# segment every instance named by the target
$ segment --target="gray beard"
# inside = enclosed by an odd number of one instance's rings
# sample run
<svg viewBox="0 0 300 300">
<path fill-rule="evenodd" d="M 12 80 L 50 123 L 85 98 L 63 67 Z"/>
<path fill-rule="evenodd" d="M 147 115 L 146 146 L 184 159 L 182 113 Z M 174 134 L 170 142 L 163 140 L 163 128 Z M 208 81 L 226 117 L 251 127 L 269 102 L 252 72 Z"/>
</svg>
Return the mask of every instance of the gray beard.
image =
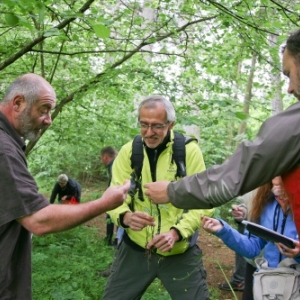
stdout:
<svg viewBox="0 0 300 300">
<path fill-rule="evenodd" d="M 21 136 L 25 139 L 29 140 L 30 141 L 36 141 L 40 135 L 40 132 L 36 132 L 36 131 L 32 129 L 32 122 L 30 117 L 30 113 L 31 107 L 28 107 L 22 112 L 18 118 L 19 122 Z"/>
<path fill-rule="evenodd" d="M 38 132 L 36 135 L 36 133 L 32 131 L 28 131 L 24 133 L 23 136 L 26 139 L 30 141 L 35 141 L 39 138 L 40 134 Z"/>
</svg>

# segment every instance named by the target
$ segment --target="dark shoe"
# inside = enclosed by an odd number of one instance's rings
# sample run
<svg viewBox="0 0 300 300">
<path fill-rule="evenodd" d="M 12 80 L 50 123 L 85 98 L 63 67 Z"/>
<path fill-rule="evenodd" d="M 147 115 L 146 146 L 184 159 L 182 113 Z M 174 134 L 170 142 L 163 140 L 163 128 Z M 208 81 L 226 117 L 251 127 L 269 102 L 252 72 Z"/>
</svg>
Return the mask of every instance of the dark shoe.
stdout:
<svg viewBox="0 0 300 300">
<path fill-rule="evenodd" d="M 106 236 L 104 239 L 104 244 L 108 246 L 112 246 L 112 238 L 110 236 Z"/>
<path fill-rule="evenodd" d="M 97 272 L 97 275 L 103 277 L 109 277 L 111 273 L 111 272 L 110 268 L 102 272 Z"/>
<path fill-rule="evenodd" d="M 111 273 L 111 263 L 105 271 L 98 271 L 97 274 L 98 276 L 105 277 L 109 277 Z"/>
<path fill-rule="evenodd" d="M 227 283 L 222 283 L 218 285 L 219 289 L 229 291 L 231 291 L 231 289 L 235 291 L 243 291 L 244 289 L 244 282 L 238 283 L 231 283 L 230 281 L 230 285 L 226 282 Z"/>
</svg>

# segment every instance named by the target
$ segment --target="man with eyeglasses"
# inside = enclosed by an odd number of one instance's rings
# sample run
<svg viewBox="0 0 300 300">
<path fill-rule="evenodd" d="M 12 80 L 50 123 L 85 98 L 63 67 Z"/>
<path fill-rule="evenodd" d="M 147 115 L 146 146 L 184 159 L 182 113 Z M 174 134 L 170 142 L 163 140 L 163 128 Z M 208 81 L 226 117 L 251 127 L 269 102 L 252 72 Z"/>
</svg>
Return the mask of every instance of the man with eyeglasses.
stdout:
<svg viewBox="0 0 300 300">
<path fill-rule="evenodd" d="M 212 215 L 214 210 L 205 211 L 201 210 L 184 210 L 175 208 L 172 204 L 162 205 L 154 205 L 149 198 L 145 196 L 141 197 L 141 193 L 135 193 L 132 197 L 128 196 L 124 204 L 117 209 L 108 212 L 114 222 L 125 229 L 125 234 L 116 254 L 104 294 L 103 299 L 126 300 L 139 299 L 154 279 L 158 277 L 173 299 L 210 299 L 206 279 L 206 272 L 203 266 L 201 257 L 202 253 L 196 244 L 198 235 L 193 235 L 200 226 L 200 215 Z M 162 96 L 155 95 L 148 97 L 141 102 L 138 109 L 138 120 L 143 143 L 143 164 L 140 181 L 141 186 L 146 183 L 164 179 L 172 181 L 177 180 L 176 176 L 177 166 L 172 158 L 174 138 L 175 111 L 171 102 Z M 119 185 L 126 179 L 130 178 L 132 171 L 130 158 L 132 153 L 132 141 L 124 145 L 115 160 L 113 165 L 111 185 Z M 186 153 L 186 171 L 188 175 L 203 171 L 205 167 L 202 154 L 195 140 L 185 145 Z M 147 246 L 151 243 L 151 249 L 147 250 Z"/>
<path fill-rule="evenodd" d="M 260 186 L 281 174 L 285 189 L 288 195 L 298 233 L 300 234 L 300 114 L 300 28 L 289 36 L 285 45 L 281 47 L 283 74 L 288 77 L 289 81 L 287 93 L 294 95 L 298 102 L 292 105 L 284 111 L 266 120 L 262 125 L 254 141 L 246 141 L 240 144 L 236 151 L 221 165 L 214 166 L 201 173 L 186 177 L 178 182 L 172 182 L 165 180 L 144 185 L 145 193 L 157 204 L 171 203 L 179 208 L 188 209 L 217 207 L 229 201 L 238 195 L 242 195 Z"/>
</svg>

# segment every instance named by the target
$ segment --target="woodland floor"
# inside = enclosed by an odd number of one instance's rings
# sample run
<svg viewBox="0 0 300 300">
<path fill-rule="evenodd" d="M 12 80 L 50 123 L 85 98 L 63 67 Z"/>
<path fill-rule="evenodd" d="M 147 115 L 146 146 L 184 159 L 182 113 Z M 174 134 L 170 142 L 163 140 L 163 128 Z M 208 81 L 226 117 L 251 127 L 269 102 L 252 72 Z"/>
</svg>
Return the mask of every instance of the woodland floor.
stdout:
<svg viewBox="0 0 300 300">
<path fill-rule="evenodd" d="M 207 271 L 207 281 L 210 288 L 218 289 L 218 284 L 226 281 L 225 280 L 222 270 L 226 275 L 228 279 L 230 279 L 234 266 L 234 252 L 228 248 L 218 239 L 214 236 L 209 234 L 203 230 L 200 230 L 198 241 L 198 246 L 202 249 L 203 255 L 203 262 L 205 267 Z M 94 226 L 99 228 L 99 233 L 101 237 L 105 237 L 105 230 L 106 226 L 105 219 L 105 215 L 102 215 L 88 222 L 88 226 Z M 220 294 L 219 300 L 230 300 L 234 298 L 231 292 L 221 291 Z M 236 296 L 240 300 L 242 296 L 242 292 L 236 292 Z"/>
</svg>

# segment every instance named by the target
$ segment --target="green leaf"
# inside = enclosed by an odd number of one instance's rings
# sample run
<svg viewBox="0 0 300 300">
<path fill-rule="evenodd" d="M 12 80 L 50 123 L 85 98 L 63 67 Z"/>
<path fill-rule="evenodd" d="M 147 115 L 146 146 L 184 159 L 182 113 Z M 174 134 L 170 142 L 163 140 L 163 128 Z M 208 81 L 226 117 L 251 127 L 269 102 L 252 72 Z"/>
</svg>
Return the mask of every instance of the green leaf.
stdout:
<svg viewBox="0 0 300 300">
<path fill-rule="evenodd" d="M 43 5 L 42 7 L 39 11 L 39 21 L 41 24 L 44 20 L 45 14 L 45 8 Z"/>
<path fill-rule="evenodd" d="M 110 35 L 110 29 L 105 26 L 101 24 L 95 24 L 93 27 L 94 30 L 96 34 L 99 38 L 103 38 L 104 39 L 109 37 Z"/>
<path fill-rule="evenodd" d="M 5 19 L 6 23 L 10 26 L 14 26 L 18 24 L 19 23 L 19 19 L 16 15 L 9 13 L 7 14 L 5 14 Z"/>
<path fill-rule="evenodd" d="M 135 20 L 135 24 L 138 25 L 144 24 L 143 23 L 143 18 L 139 17 L 138 16 Z"/>
<path fill-rule="evenodd" d="M 56 28 L 52 28 L 50 29 L 44 33 L 44 37 L 57 36 L 60 34 L 59 30 Z"/>
<path fill-rule="evenodd" d="M 241 119 L 242 120 L 246 120 L 248 118 L 247 114 L 246 114 L 243 112 L 236 112 L 235 114 L 237 118 Z"/>
<path fill-rule="evenodd" d="M 19 26 L 25 27 L 29 29 L 30 31 L 34 31 L 34 29 L 31 22 L 24 18 L 20 18 L 19 21 Z"/>
</svg>

